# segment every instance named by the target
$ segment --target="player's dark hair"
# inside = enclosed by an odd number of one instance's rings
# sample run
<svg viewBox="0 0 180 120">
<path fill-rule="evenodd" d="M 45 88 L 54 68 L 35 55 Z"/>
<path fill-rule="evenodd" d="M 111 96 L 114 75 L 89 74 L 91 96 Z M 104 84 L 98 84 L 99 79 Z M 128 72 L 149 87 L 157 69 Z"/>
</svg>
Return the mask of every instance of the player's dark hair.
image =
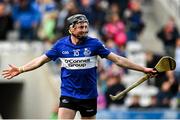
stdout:
<svg viewBox="0 0 180 120">
<path fill-rule="evenodd" d="M 85 22 L 89 23 L 87 17 L 85 15 L 81 14 L 77 14 L 73 15 L 67 18 L 67 20 L 70 27 L 72 25 L 73 26 L 78 23 L 81 22 Z"/>
</svg>

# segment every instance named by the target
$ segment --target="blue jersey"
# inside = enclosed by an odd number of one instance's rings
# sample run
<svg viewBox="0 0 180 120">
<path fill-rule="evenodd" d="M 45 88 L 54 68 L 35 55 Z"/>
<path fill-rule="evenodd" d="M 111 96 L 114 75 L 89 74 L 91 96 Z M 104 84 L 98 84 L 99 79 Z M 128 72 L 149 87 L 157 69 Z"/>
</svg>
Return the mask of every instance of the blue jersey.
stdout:
<svg viewBox="0 0 180 120">
<path fill-rule="evenodd" d="M 54 45 L 50 50 L 46 52 L 46 56 L 55 61 L 56 59 L 60 59 L 62 63 L 61 66 L 61 87 L 61 96 L 66 96 L 75 98 L 80 99 L 85 99 L 96 98 L 98 94 L 97 93 L 97 70 L 96 72 L 97 66 L 97 57 L 98 55 L 103 58 L 107 56 L 110 52 L 98 39 L 89 37 L 82 43 L 77 45 L 75 45 L 71 42 L 71 38 L 72 37 L 68 36 L 57 41 Z"/>
</svg>

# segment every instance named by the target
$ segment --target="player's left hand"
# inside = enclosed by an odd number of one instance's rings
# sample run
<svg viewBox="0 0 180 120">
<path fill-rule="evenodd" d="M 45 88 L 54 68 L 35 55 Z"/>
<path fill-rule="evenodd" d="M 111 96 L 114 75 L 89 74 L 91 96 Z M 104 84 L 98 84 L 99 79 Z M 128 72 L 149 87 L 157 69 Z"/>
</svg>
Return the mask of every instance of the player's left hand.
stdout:
<svg viewBox="0 0 180 120">
<path fill-rule="evenodd" d="M 144 73 L 151 75 L 150 76 L 150 78 L 157 76 L 157 71 L 155 69 L 151 68 L 144 68 Z"/>
</svg>

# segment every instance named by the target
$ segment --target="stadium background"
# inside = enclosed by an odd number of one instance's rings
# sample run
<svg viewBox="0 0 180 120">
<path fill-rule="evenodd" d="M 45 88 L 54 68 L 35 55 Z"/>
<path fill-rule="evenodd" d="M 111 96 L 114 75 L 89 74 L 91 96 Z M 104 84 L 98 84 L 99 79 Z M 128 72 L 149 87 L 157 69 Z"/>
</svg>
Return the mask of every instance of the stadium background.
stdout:
<svg viewBox="0 0 180 120">
<path fill-rule="evenodd" d="M 162 73 L 161 75 L 144 83 L 132 91 L 123 99 L 114 103 L 108 98 L 109 93 L 114 94 L 130 85 L 144 74 L 128 70 L 117 67 L 109 61 L 101 59 L 99 63 L 98 89 L 99 93 L 98 102 L 98 111 L 97 118 L 106 119 L 118 118 L 127 119 L 139 118 L 144 119 L 150 118 L 159 119 L 180 119 L 180 114 L 179 110 L 180 104 L 180 89 L 179 85 L 180 77 L 180 39 L 179 35 L 180 23 L 180 2 L 177 0 L 0 0 L 0 70 L 4 69 L 10 64 L 14 64 L 18 66 L 22 65 L 43 53 L 50 48 L 53 43 L 59 38 L 68 34 L 67 29 L 67 24 L 65 20 L 68 16 L 77 13 L 82 13 L 86 15 L 90 22 L 90 28 L 89 35 L 101 39 L 110 50 L 120 55 L 124 56 L 141 65 L 153 67 L 161 56 L 168 55 L 174 57 L 178 63 L 175 72 Z M 9 81 L 0 77 L 0 119 L 7 118 L 22 118 L 26 119 L 35 118 L 57 118 L 59 91 L 59 77 L 60 61 L 51 62 L 36 70 L 19 76 Z M 80 118 L 78 113 L 76 118 Z"/>
</svg>

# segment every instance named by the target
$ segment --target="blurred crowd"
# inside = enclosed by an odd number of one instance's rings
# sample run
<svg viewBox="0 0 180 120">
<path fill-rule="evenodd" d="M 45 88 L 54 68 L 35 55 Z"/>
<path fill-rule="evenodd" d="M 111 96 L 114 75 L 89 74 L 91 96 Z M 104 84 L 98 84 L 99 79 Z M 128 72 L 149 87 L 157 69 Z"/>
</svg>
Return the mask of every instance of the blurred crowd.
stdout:
<svg viewBox="0 0 180 120">
<path fill-rule="evenodd" d="M 81 13 L 86 15 L 89 20 L 90 25 L 89 28 L 89 34 L 102 40 L 109 49 L 119 55 L 126 57 L 126 46 L 128 42 L 133 41 L 138 42 L 141 34 L 146 26 L 146 24 L 142 17 L 143 13 L 141 6 L 145 0 L 0 0 L 0 41 L 8 41 L 7 37 L 10 31 L 18 31 L 18 39 L 21 41 L 41 41 L 46 43 L 53 44 L 59 38 L 69 34 L 66 18 L 76 13 Z M 146 108 L 172 108 L 172 102 L 175 98 L 177 104 L 175 108 L 180 108 L 180 39 L 179 32 L 173 17 L 169 17 L 169 19 L 165 25 L 157 31 L 157 37 L 163 42 L 165 53 L 160 55 L 152 52 L 153 51 L 146 51 L 146 59 L 147 67 L 154 67 L 160 58 L 165 55 L 171 56 L 176 59 L 177 65 L 175 72 L 169 71 L 171 72 L 162 73 L 155 78 L 153 82 L 148 81 L 148 85 L 156 86 L 158 89 L 157 95 L 150 96 L 151 103 Z M 120 91 L 124 90 L 126 86 L 122 82 L 122 75 L 128 75 L 128 70 L 120 68 L 108 61 L 99 62 L 98 77 L 99 81 L 99 89 L 98 108 L 100 109 L 109 108 L 112 104 L 120 106 L 124 104 L 127 96 L 118 101 L 111 101 L 108 94 L 115 94 Z M 143 108 L 139 102 L 140 96 L 134 94 L 132 102 L 128 107 L 131 108 Z"/>
</svg>

